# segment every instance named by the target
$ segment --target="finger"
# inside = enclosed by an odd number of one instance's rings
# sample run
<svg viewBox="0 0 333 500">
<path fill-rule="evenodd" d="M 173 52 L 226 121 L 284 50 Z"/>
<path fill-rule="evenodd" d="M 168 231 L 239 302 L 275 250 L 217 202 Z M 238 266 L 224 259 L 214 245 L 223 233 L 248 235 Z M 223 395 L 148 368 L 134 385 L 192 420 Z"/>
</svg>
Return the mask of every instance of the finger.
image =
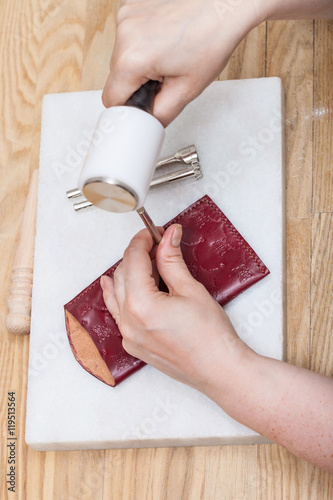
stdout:
<svg viewBox="0 0 333 500">
<path fill-rule="evenodd" d="M 152 261 L 155 260 L 156 254 L 156 253 L 158 246 L 156 245 L 155 244 L 150 253 L 150 257 Z M 161 235 L 162 237 L 165 231 L 163 227 L 159 226 L 158 225 L 157 229 Z"/>
<path fill-rule="evenodd" d="M 114 287 L 114 280 L 107 276 L 102 276 L 100 280 L 100 285 L 102 289 L 103 293 L 103 298 L 106 306 L 110 313 L 113 316 L 119 328 L 120 325 L 120 314 L 117 300 L 116 299 Z"/>
<path fill-rule="evenodd" d="M 189 85 L 189 80 L 187 76 L 180 76 L 178 77 L 165 77 L 158 93 L 155 98 L 153 110 L 153 115 L 161 122 L 164 127 L 168 126 L 182 111 L 189 102 L 193 100 L 198 95 L 194 93 L 194 89 L 191 89 Z"/>
<path fill-rule="evenodd" d="M 129 245 L 125 251 L 122 263 L 123 269 L 123 276 L 126 295 L 128 299 L 130 293 L 132 296 L 131 300 L 135 300 L 135 297 L 139 298 L 147 292 L 154 292 L 158 291 L 153 275 L 153 268 L 150 253 L 154 245 L 154 241 L 146 228 L 135 235 L 132 239 Z"/>
<path fill-rule="evenodd" d="M 156 261 L 156 259 L 153 259 L 152 262 L 152 276 L 155 282 L 157 288 L 159 286 L 160 278 L 157 268 Z"/>
<path fill-rule="evenodd" d="M 123 273 L 123 268 L 122 261 L 117 267 L 115 271 L 113 276 L 114 286 L 114 291 L 117 302 L 120 310 L 121 310 L 125 299 L 125 287 Z"/>
<path fill-rule="evenodd" d="M 182 234 L 182 227 L 178 224 L 172 224 L 165 232 L 161 242 L 157 250 L 156 258 L 157 266 L 160 275 L 167 286 L 171 294 L 188 294 L 197 283 L 190 273 L 184 261 L 180 246 Z"/>
<path fill-rule="evenodd" d="M 120 70 L 110 72 L 105 85 L 102 96 L 103 103 L 106 107 L 123 105 L 132 95 L 136 91 L 150 79 L 163 82 L 160 89 L 155 98 L 153 110 L 153 114 L 162 124 L 165 127 L 171 123 L 181 112 L 187 104 L 198 95 L 189 86 L 187 76 L 171 77 L 164 77 L 158 74 L 148 76 L 128 71 L 124 72 Z"/>
<path fill-rule="evenodd" d="M 123 72 L 122 70 L 114 71 L 116 70 L 110 72 L 104 86 L 102 97 L 102 101 L 105 107 L 124 105 L 128 99 L 132 96 L 134 92 L 147 82 L 151 78 L 132 72 Z"/>
</svg>

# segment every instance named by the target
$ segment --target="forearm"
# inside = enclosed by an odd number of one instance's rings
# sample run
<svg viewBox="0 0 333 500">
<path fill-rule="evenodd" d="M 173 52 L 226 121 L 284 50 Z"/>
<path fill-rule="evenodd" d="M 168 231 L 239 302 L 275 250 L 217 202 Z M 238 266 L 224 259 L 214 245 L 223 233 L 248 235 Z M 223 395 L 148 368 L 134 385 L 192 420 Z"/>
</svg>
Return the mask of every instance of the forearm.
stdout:
<svg viewBox="0 0 333 500">
<path fill-rule="evenodd" d="M 238 366 L 229 378 L 215 376 L 216 383 L 204 392 L 236 420 L 283 446 L 294 454 L 312 463 L 333 473 L 333 380 L 328 377 L 276 360 L 258 355 L 248 348 L 242 355 Z"/>
</svg>

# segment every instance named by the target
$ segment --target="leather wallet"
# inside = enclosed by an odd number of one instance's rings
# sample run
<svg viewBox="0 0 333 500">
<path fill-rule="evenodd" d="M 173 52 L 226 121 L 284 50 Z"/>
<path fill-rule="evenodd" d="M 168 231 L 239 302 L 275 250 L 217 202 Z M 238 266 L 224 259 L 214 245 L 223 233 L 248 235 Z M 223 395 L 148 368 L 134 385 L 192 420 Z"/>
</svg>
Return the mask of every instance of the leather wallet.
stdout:
<svg viewBox="0 0 333 500">
<path fill-rule="evenodd" d="M 165 225 L 165 229 L 173 223 L 181 223 L 183 230 L 181 247 L 185 261 L 193 277 L 204 285 L 213 298 L 222 306 L 267 275 L 269 271 L 254 251 L 213 201 L 206 195 L 190 206 Z M 107 309 L 104 302 L 99 277 L 72 300 L 64 306 L 67 334 L 73 354 L 82 367 L 97 378 L 111 386 L 116 385 L 145 365 L 144 362 L 128 354 L 122 347 L 122 336 L 112 316 Z M 104 275 L 112 277 L 121 260 L 106 271 Z M 165 284 L 161 282 L 160 289 L 167 291 Z"/>
</svg>

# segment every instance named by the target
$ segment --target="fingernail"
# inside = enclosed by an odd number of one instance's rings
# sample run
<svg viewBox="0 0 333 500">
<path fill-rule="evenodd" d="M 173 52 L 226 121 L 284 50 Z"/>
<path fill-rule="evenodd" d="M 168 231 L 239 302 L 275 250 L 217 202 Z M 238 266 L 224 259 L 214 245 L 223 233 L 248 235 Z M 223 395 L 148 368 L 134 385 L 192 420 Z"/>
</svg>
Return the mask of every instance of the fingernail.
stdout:
<svg viewBox="0 0 333 500">
<path fill-rule="evenodd" d="M 182 227 L 180 224 L 176 224 L 175 227 L 172 237 L 171 243 L 173 247 L 177 248 L 180 246 L 182 235 Z"/>
</svg>

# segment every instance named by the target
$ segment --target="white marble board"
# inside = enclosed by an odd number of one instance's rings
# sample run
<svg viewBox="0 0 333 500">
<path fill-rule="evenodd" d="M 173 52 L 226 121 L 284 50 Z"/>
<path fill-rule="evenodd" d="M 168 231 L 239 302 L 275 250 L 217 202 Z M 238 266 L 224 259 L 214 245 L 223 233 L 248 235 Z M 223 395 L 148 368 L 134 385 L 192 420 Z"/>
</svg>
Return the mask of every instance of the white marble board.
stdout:
<svg viewBox="0 0 333 500">
<path fill-rule="evenodd" d="M 63 310 L 65 304 L 121 257 L 132 235 L 143 227 L 137 213 L 112 214 L 93 207 L 79 213 L 75 212 L 65 194 L 66 190 L 76 187 L 78 175 L 98 116 L 103 109 L 100 91 L 48 95 L 44 97 L 42 122 L 38 202 L 27 402 L 26 442 L 36 450 L 48 450 L 259 443 L 266 440 L 233 420 L 216 405 L 200 393 L 167 377 L 150 366 L 146 366 L 115 388 L 109 387 L 87 373 L 74 359 L 67 340 Z M 277 78 L 215 82 L 168 127 L 162 156 L 194 143 L 198 150 L 203 171 L 203 179 L 199 181 L 189 180 L 150 192 L 145 206 L 157 225 L 162 225 L 204 194 L 210 195 L 271 270 L 271 274 L 225 307 L 242 338 L 259 353 L 279 359 L 283 358 L 285 325 L 284 304 L 284 161 L 283 96 L 281 81 Z"/>
</svg>

